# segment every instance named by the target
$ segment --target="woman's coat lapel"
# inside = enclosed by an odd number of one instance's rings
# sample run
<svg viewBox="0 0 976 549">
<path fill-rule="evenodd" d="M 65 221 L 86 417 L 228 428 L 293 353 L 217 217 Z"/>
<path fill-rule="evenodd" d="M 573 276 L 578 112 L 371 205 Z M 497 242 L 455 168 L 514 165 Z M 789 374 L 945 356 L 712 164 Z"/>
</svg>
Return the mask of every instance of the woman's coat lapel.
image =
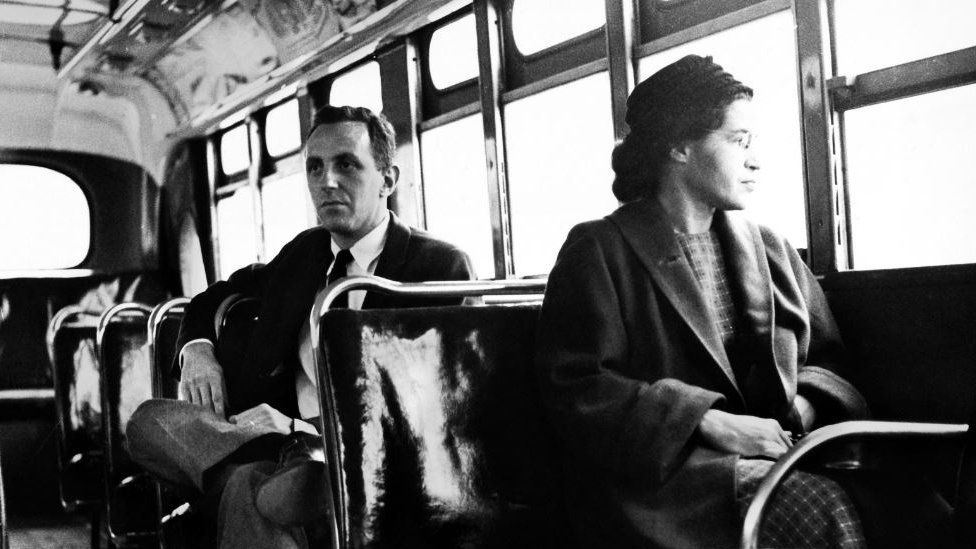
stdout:
<svg viewBox="0 0 976 549">
<path fill-rule="evenodd" d="M 716 229 L 722 239 L 732 287 L 739 298 L 740 315 L 745 319 L 742 325 L 743 335 L 754 339 L 757 349 L 756 358 L 760 361 L 772 360 L 772 364 L 758 364 L 752 368 L 743 388 L 738 385 L 719 333 L 709 313 L 709 305 L 678 242 L 674 229 L 659 206 L 652 200 L 642 200 L 620 208 L 608 217 L 619 227 L 625 239 L 663 294 L 690 328 L 727 380 L 730 391 L 726 394 L 737 394 L 745 402 L 760 402 L 772 396 L 777 408 L 783 401 L 784 390 L 790 380 L 784 379 L 793 368 L 777 368 L 771 335 L 774 321 L 773 294 L 769 267 L 759 230 L 736 213 L 716 212 Z"/>
</svg>

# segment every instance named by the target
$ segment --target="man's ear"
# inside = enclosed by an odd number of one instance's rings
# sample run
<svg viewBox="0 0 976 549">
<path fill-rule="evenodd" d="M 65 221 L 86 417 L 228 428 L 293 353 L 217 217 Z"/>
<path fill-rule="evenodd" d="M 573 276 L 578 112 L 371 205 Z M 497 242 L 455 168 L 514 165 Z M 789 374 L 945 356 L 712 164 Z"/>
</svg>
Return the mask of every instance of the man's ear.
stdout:
<svg viewBox="0 0 976 549">
<path fill-rule="evenodd" d="M 394 165 L 387 169 L 383 175 L 384 179 L 384 184 L 381 190 L 383 196 L 388 196 L 392 194 L 397 185 L 400 173 L 398 166 Z"/>
</svg>

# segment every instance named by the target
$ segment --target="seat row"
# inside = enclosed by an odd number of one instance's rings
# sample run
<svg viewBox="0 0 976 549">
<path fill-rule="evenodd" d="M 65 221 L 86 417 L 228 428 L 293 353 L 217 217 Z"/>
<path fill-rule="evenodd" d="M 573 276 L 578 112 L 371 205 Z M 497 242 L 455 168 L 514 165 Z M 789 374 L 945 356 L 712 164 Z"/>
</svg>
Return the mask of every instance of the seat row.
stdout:
<svg viewBox="0 0 976 549">
<path fill-rule="evenodd" d="M 572 547 L 570 526 L 563 513 L 557 444 L 550 436 L 538 395 L 532 361 L 543 280 L 404 284 L 371 277 L 351 277 L 335 283 L 313 309 L 310 321 L 315 343 L 323 438 L 327 452 L 335 515 L 327 526 L 335 547 Z M 179 325 L 187 300 L 179 297 L 152 308 L 136 304 L 117 305 L 96 320 L 69 308 L 55 315 L 49 334 L 61 438 L 61 496 L 66 508 L 90 508 L 95 522 L 103 512 L 112 542 L 117 546 L 179 547 L 193 544 L 192 508 L 166 488 L 155 484 L 127 459 L 122 438 L 127 417 L 145 397 L 176 398 L 176 381 L 171 374 Z M 792 469 L 819 460 L 837 468 L 873 466 L 864 445 L 876 440 L 944 440 L 961 447 L 969 433 L 966 425 L 887 422 L 849 422 L 815 431 L 784 456 L 764 482 L 746 516 L 742 547 L 756 547 L 763 511 L 782 480 Z M 481 303 L 449 307 L 388 310 L 328 310 L 336 294 L 354 289 L 435 297 L 485 296 Z M 232 364 L 257 315 L 256 302 L 229 300 L 215 319 L 218 357 Z M 92 386 L 83 358 L 89 344 L 95 352 L 100 407 L 84 400 Z M 973 509 L 974 496 L 966 499 L 963 485 L 957 509 Z"/>
<path fill-rule="evenodd" d="M 158 543 L 158 488 L 151 478 L 130 460 L 125 449 L 124 428 L 134 409 L 149 397 L 176 397 L 163 369 L 153 367 L 171 362 L 183 307 L 189 301 L 185 298 L 176 298 L 153 307 L 139 303 L 121 303 L 110 308 L 100 315 L 94 315 L 77 306 L 65 307 L 53 316 L 48 326 L 47 343 L 54 381 L 60 501 L 65 510 L 90 513 L 91 519 L 91 546 L 100 546 L 103 521 L 111 544 L 116 547 L 153 546 Z"/>
</svg>

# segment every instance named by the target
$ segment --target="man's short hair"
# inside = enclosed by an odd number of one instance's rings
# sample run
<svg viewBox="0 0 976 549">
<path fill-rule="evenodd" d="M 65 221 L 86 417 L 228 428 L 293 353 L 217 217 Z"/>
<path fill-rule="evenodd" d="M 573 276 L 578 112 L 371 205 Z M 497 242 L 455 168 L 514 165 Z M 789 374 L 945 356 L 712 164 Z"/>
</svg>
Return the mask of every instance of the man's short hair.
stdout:
<svg viewBox="0 0 976 549">
<path fill-rule="evenodd" d="M 319 126 L 344 122 L 360 122 L 366 126 L 370 140 L 373 157 L 378 170 L 385 171 L 392 167 L 396 149 L 396 138 L 395 131 L 391 123 L 381 114 L 375 113 L 366 107 L 338 106 L 327 105 L 317 110 L 314 114 L 311 127 L 305 140 L 306 144 L 311 135 Z"/>
</svg>

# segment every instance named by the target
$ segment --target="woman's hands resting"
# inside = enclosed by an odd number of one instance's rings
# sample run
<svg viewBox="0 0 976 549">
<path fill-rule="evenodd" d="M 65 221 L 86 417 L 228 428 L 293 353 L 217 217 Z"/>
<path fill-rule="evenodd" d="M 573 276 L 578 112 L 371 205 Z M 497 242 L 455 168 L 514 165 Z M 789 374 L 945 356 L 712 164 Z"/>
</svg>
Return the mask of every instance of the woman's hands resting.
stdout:
<svg viewBox="0 0 976 549">
<path fill-rule="evenodd" d="M 747 415 L 738 415 L 710 408 L 704 415 L 699 425 L 698 431 L 707 443 L 717 449 L 731 453 L 739 454 L 744 457 L 766 457 L 776 459 L 785 453 L 792 446 L 791 433 L 784 431 L 777 420 Z"/>
</svg>

